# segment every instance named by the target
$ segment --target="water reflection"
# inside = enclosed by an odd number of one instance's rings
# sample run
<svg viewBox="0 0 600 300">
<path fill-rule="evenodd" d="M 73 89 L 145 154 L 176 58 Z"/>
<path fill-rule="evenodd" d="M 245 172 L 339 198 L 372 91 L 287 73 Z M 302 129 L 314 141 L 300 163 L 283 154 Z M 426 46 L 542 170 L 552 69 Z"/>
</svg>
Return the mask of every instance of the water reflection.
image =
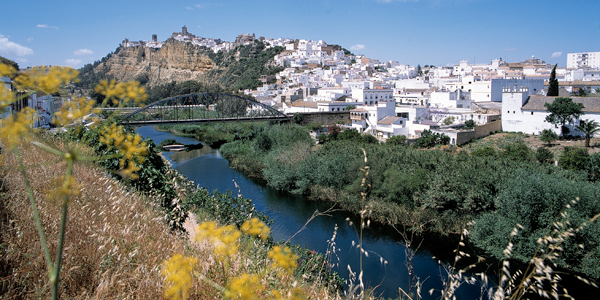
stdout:
<svg viewBox="0 0 600 300">
<path fill-rule="evenodd" d="M 301 245 L 325 254 L 335 231 L 337 236 L 333 241 L 336 249 L 331 262 L 335 264 L 334 270 L 344 278 L 349 278 L 349 268 L 354 272 L 359 271 L 359 236 L 356 225 L 361 223 L 355 215 L 335 210 L 325 215 L 314 218 L 302 231 L 298 232 L 312 216 L 315 211 L 324 212 L 331 208 L 332 204 L 309 201 L 300 196 L 280 192 L 258 184 L 240 173 L 229 168 L 228 162 L 220 156 L 217 150 L 205 148 L 188 152 L 164 153 L 164 156 L 172 161 L 179 172 L 210 191 L 215 190 L 222 192 L 229 190 L 239 193 L 233 181 L 240 187 L 239 191 L 245 198 L 252 199 L 257 210 L 265 212 L 274 222 L 272 226 L 272 234 L 275 240 L 287 240 L 291 238 L 291 243 Z M 386 297 L 395 298 L 399 297 L 398 286 L 408 291 L 409 281 L 406 260 L 406 249 L 398 233 L 388 226 L 375 226 L 365 229 L 363 235 L 363 246 L 369 255 L 363 259 L 364 281 L 367 286 L 377 286 L 376 293 Z M 429 250 L 449 253 L 454 249 L 434 242 L 428 250 L 420 249 L 413 261 L 415 270 L 423 284 L 422 299 L 438 299 L 439 292 L 430 296 L 427 292 L 431 289 L 442 290 L 440 278 L 443 272 Z M 161 140 L 175 137 L 158 131 L 151 127 L 142 127 L 137 131 L 146 137 Z M 465 286 L 460 289 L 459 299 L 469 299 L 479 296 L 479 288 L 474 286 Z M 178 141 L 189 144 L 198 142 L 192 139 L 176 138 Z"/>
</svg>

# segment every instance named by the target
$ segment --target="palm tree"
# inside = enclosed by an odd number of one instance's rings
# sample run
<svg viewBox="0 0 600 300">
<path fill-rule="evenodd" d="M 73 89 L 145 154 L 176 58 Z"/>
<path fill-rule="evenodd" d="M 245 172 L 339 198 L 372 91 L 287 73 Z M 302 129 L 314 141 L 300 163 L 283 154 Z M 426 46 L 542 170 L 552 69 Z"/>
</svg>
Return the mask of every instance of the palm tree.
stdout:
<svg viewBox="0 0 600 300">
<path fill-rule="evenodd" d="M 575 128 L 585 134 L 585 147 L 590 147 L 590 140 L 596 133 L 600 132 L 600 125 L 598 122 L 594 121 L 589 121 L 589 119 L 584 120 L 586 121 L 579 122 L 581 123 Z"/>
</svg>

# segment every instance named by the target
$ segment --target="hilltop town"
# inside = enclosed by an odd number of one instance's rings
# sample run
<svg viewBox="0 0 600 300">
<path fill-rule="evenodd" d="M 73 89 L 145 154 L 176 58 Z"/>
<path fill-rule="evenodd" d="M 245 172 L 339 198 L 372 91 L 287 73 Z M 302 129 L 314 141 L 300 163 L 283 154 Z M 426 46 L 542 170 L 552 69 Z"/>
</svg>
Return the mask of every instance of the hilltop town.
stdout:
<svg viewBox="0 0 600 300">
<path fill-rule="evenodd" d="M 154 60 L 176 59 L 176 66 L 164 68 L 152 62 L 136 66 L 138 72 L 154 68 L 160 76 L 154 80 L 192 80 L 214 68 L 214 63 L 206 56 L 193 56 L 173 45 L 179 43 L 196 46 L 216 54 L 227 53 L 237 47 L 261 42 L 265 50 L 279 48 L 269 65 L 280 67 L 280 73 L 261 75 L 262 86 L 241 91 L 264 104 L 275 107 L 287 114 L 325 112 L 345 112 L 350 114 L 348 123 L 339 125 L 344 128 L 353 128 L 362 133 L 372 134 L 382 141 L 396 135 L 417 139 L 425 129 L 449 136 L 451 144 L 462 144 L 495 131 L 518 131 L 537 135 L 544 129 L 559 130 L 544 120 L 547 113 L 543 104 L 553 101 L 553 97 L 546 97 L 548 81 L 554 66 L 534 56 L 519 62 L 507 62 L 499 58 L 487 63 L 474 64 L 464 60 L 453 66 L 411 65 L 401 64 L 397 61 L 382 61 L 362 55 L 356 55 L 338 45 L 331 45 L 322 40 L 315 40 L 258 37 L 254 34 L 240 34 L 232 43 L 219 39 L 201 37 L 191 33 L 183 26 L 181 32 L 175 32 L 165 41 L 159 41 L 155 33 L 150 41 L 124 39 L 121 45 L 124 49 L 133 49 L 132 55 L 139 61 L 153 55 L 148 49 L 160 49 L 170 45 L 167 54 L 161 54 Z M 600 52 L 568 53 L 566 68 L 556 68 L 556 76 L 560 85 L 561 96 L 571 96 L 575 102 L 584 103 L 585 119 L 600 121 L 600 111 L 595 108 L 600 98 L 595 97 L 600 89 Z M 48 124 L 57 101 L 47 95 L 31 95 L 28 105 L 39 109 L 39 125 Z M 474 129 L 465 130 L 464 125 L 470 119 L 477 125 Z M 128 64 L 126 56 L 120 64 Z"/>
</svg>

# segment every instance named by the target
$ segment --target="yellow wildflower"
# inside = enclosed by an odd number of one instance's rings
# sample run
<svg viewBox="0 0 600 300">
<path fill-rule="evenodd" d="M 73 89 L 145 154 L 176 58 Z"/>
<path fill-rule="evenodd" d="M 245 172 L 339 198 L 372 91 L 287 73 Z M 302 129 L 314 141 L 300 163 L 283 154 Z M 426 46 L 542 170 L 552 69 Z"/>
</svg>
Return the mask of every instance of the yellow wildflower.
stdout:
<svg viewBox="0 0 600 300">
<path fill-rule="evenodd" d="M 7 89 L 3 83 L 0 83 L 0 111 L 5 107 L 9 106 L 12 103 L 16 101 L 14 93 L 11 90 Z"/>
<path fill-rule="evenodd" d="M 83 97 L 72 99 L 71 100 L 63 104 L 60 110 L 55 113 L 55 124 L 63 126 L 69 124 L 81 121 L 84 116 L 91 114 L 95 101 L 93 100 L 88 100 Z"/>
<path fill-rule="evenodd" d="M 54 184 L 51 184 L 51 186 L 58 186 L 55 188 L 50 190 L 47 195 L 50 200 L 58 201 L 62 201 L 63 196 L 67 196 L 69 197 L 76 196 L 81 194 L 81 186 L 77 182 L 73 176 L 69 176 L 66 180 L 64 175 L 60 177 L 53 180 Z"/>
<path fill-rule="evenodd" d="M 133 173 L 140 170 L 139 164 L 143 163 L 148 152 L 147 145 L 142 139 L 140 135 L 128 133 L 125 132 L 124 128 L 113 123 L 109 126 L 105 127 L 102 134 L 99 138 L 100 142 L 107 145 L 111 145 L 115 147 L 121 157 L 119 164 L 122 169 L 121 175 L 124 177 L 130 177 L 135 180 L 139 177 Z"/>
<path fill-rule="evenodd" d="M 32 127 L 33 117 L 36 111 L 28 107 L 19 112 L 4 119 L 0 120 L 0 140 L 6 145 L 11 147 L 18 144 L 27 139 L 32 131 Z"/>
<path fill-rule="evenodd" d="M 172 299 L 185 299 L 189 298 L 189 294 L 192 284 L 192 271 L 197 261 L 197 259 L 193 257 L 186 257 L 180 254 L 177 254 L 164 262 L 162 272 L 165 277 L 165 282 L 168 287 L 165 289 L 164 294 L 165 298 Z"/>
<path fill-rule="evenodd" d="M 239 239 L 241 236 L 241 232 L 232 225 L 229 225 L 220 227 L 214 222 L 202 222 L 197 228 L 196 233 L 197 231 L 196 239 L 199 241 L 207 239 L 214 243 L 213 253 L 220 259 L 233 256 L 238 252 L 239 246 Z"/>
<path fill-rule="evenodd" d="M 67 67 L 35 67 L 19 74 L 19 76 L 15 78 L 15 82 L 18 88 L 22 90 L 29 90 L 42 91 L 48 94 L 53 94 L 59 91 L 60 88 L 63 84 L 75 81 L 78 75 L 78 71 Z"/>
<path fill-rule="evenodd" d="M 295 300 L 306 299 L 306 297 L 304 293 L 301 288 L 297 287 L 296 287 L 291 291 L 287 292 L 285 298 L 279 291 L 275 290 L 271 290 L 272 298 L 272 299 L 281 300 Z"/>
<path fill-rule="evenodd" d="M 102 106 L 105 106 L 110 100 L 113 105 L 119 105 L 122 100 L 122 104 L 131 101 L 138 105 L 147 99 L 144 87 L 140 87 L 139 82 L 134 81 L 117 83 L 113 80 L 109 81 L 103 80 L 96 86 L 95 90 L 96 92 L 105 96 Z"/>
<path fill-rule="evenodd" d="M 297 266 L 297 261 L 298 257 L 296 254 L 292 253 L 290 247 L 283 247 L 276 245 L 269 251 L 268 256 L 272 259 L 275 266 L 284 270 L 289 273 L 293 271 Z"/>
<path fill-rule="evenodd" d="M 240 277 L 233 279 L 223 294 L 226 299 L 257 299 L 262 287 L 260 284 L 258 275 L 250 275 L 244 272 Z"/>
<path fill-rule="evenodd" d="M 249 235 L 252 235 L 259 236 L 263 241 L 267 239 L 269 235 L 270 231 L 270 229 L 266 224 L 262 222 L 257 218 L 253 218 L 250 220 L 245 221 L 241 227 L 241 231 Z"/>
<path fill-rule="evenodd" d="M 16 73 L 16 70 L 12 66 L 5 64 L 0 63 L 0 77 L 6 76 L 11 77 Z"/>
</svg>

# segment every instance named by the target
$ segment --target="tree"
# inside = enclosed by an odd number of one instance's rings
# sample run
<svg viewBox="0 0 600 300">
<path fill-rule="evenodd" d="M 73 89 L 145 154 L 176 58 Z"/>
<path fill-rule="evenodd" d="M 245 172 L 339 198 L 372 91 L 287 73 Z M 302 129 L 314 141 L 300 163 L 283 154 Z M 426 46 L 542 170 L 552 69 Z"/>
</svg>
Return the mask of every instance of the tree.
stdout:
<svg viewBox="0 0 600 300">
<path fill-rule="evenodd" d="M 579 125 L 575 128 L 585 134 L 585 147 L 590 147 L 590 143 L 591 137 L 593 137 L 596 133 L 600 131 L 600 125 L 597 121 L 591 121 L 587 119 L 585 121 L 581 121 Z"/>
<path fill-rule="evenodd" d="M 463 128 L 468 129 L 472 129 L 477 126 L 474 120 L 467 120 L 465 123 L 465 127 Z"/>
<path fill-rule="evenodd" d="M 502 148 L 500 153 L 500 157 L 511 160 L 516 161 L 524 162 L 525 161 L 530 161 L 532 157 L 532 152 L 525 142 L 521 140 L 517 140 L 517 141 L 510 143 L 505 144 Z"/>
<path fill-rule="evenodd" d="M 418 76 L 419 76 L 423 75 L 421 65 L 420 67 L 420 63 L 417 67 L 417 72 Z"/>
<path fill-rule="evenodd" d="M 349 111 L 356 108 L 356 106 L 354 105 L 351 105 L 347 106 L 345 109 L 344 107 L 344 111 Z"/>
<path fill-rule="evenodd" d="M 549 87 L 548 91 L 547 96 L 558 96 L 559 94 L 559 84 L 557 79 L 556 78 L 556 70 L 557 64 L 556 64 L 553 69 L 550 76 L 549 83 Z"/>
<path fill-rule="evenodd" d="M 455 119 L 455 117 L 453 116 L 448 116 L 450 117 L 446 117 L 443 121 L 443 124 L 446 125 L 452 125 L 454 123 Z"/>
<path fill-rule="evenodd" d="M 584 170 L 588 169 L 590 157 L 587 149 L 568 146 L 564 148 L 563 153 L 559 156 L 558 165 L 564 169 L 578 171 Z"/>
<path fill-rule="evenodd" d="M 542 147 L 538 147 L 535 154 L 537 160 L 541 163 L 552 163 L 554 160 L 554 155 L 549 149 Z"/>
<path fill-rule="evenodd" d="M 541 133 L 539 138 L 541 142 L 542 141 L 547 143 L 547 146 L 551 146 L 551 143 L 559 138 L 558 137 L 558 136 L 553 130 L 549 129 L 544 129 Z"/>
<path fill-rule="evenodd" d="M 558 97 L 551 103 L 545 103 L 544 105 L 550 115 L 546 116 L 545 121 L 555 125 L 555 127 L 561 126 L 561 135 L 564 139 L 565 135 L 565 125 L 572 122 L 574 118 L 578 118 L 585 113 L 583 111 L 584 106 L 580 103 L 574 103 L 572 98 Z"/>
<path fill-rule="evenodd" d="M 403 135 L 396 135 L 391 137 L 386 140 L 386 144 L 395 145 L 406 145 L 407 141 L 407 137 Z"/>
</svg>

